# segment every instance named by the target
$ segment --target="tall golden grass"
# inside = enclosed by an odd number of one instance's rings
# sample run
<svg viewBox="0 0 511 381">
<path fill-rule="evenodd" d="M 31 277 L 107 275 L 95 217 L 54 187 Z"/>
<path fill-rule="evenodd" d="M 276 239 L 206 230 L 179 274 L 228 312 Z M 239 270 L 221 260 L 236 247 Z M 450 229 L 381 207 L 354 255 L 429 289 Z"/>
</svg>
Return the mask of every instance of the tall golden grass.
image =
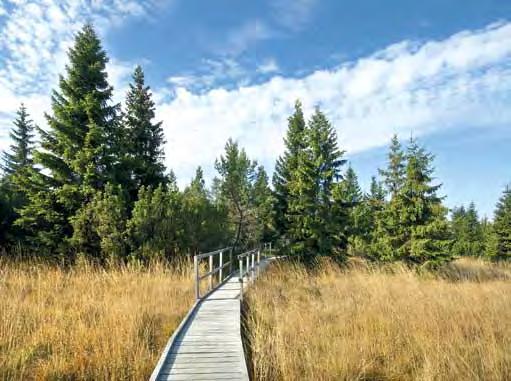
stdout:
<svg viewBox="0 0 511 381">
<path fill-rule="evenodd" d="M 86 264 L 67 269 L 41 264 L 17 264 L 0 262 L 0 380 L 143 380 L 148 378 L 169 336 L 175 329 L 193 303 L 193 293 L 191 268 L 189 264 L 171 267 L 156 263 L 146 268 L 131 266 L 121 266 L 106 270 Z"/>
<path fill-rule="evenodd" d="M 403 266 L 371 267 L 362 263 L 352 263 L 345 269 L 326 262 L 313 274 L 297 264 L 283 263 L 276 265 L 263 275 L 249 291 L 245 300 L 247 337 L 252 352 L 250 364 L 256 380 L 511 380 L 511 267 L 494 265 L 474 260 L 463 260 L 442 268 L 438 273 L 420 274 Z"/>
</svg>

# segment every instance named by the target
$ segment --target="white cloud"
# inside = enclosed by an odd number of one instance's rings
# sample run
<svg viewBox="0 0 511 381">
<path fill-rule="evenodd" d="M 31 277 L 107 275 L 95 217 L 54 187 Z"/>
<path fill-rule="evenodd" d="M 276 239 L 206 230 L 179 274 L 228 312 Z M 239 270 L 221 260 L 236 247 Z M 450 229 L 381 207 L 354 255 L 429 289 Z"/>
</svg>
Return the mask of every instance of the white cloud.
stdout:
<svg viewBox="0 0 511 381">
<path fill-rule="evenodd" d="M 44 112 L 49 110 L 51 89 L 57 87 L 58 73 L 62 73 L 67 60 L 66 52 L 72 43 L 74 34 L 86 21 L 92 21 L 101 34 L 105 34 L 107 29 L 114 25 L 118 25 L 129 17 L 140 17 L 149 16 L 153 7 L 158 7 L 171 0 L 151 0 L 143 2 L 118 0 L 93 0 L 89 1 L 75 0 L 34 0 L 30 1 L 8 0 L 0 4 L 0 16 L 2 16 L 2 24 L 0 28 L 0 100 L 0 133 L 0 150 L 7 146 L 7 130 L 11 128 L 12 119 L 21 102 L 25 103 L 33 119 L 41 126 L 45 125 Z M 115 94 L 118 100 L 122 97 L 128 75 L 134 65 L 113 59 L 108 66 L 110 81 L 117 90 Z"/>
<path fill-rule="evenodd" d="M 287 118 L 296 99 L 301 99 L 308 114 L 319 104 L 337 128 L 341 146 L 351 154 L 387 144 L 394 131 L 406 137 L 412 133 L 417 136 L 444 129 L 463 127 L 488 127 L 511 122 L 511 22 L 490 26 L 482 30 L 462 32 L 442 41 L 431 41 L 420 44 L 404 42 L 391 46 L 372 55 L 331 70 L 319 70 L 301 78 L 274 77 L 266 83 L 227 90 L 221 88 L 197 94 L 183 88 L 177 89 L 174 99 L 161 103 L 158 108 L 159 116 L 163 120 L 168 143 L 166 149 L 168 164 L 183 181 L 188 180 L 197 164 L 211 170 L 213 161 L 222 152 L 225 141 L 230 137 L 237 139 L 253 157 L 269 165 L 282 151 Z"/>
<path fill-rule="evenodd" d="M 278 65 L 274 58 L 269 58 L 264 61 L 258 66 L 257 71 L 262 74 L 266 74 L 278 72 L 280 70 Z"/>
</svg>

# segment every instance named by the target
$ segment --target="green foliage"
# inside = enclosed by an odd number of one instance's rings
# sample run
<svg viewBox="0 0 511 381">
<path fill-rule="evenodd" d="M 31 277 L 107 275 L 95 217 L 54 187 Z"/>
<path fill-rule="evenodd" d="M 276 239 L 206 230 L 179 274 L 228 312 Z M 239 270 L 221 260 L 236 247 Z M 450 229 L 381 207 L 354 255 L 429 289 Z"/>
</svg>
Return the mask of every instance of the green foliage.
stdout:
<svg viewBox="0 0 511 381">
<path fill-rule="evenodd" d="M 433 175 L 434 170 L 432 166 L 433 156 L 411 139 L 408 147 L 405 159 L 405 176 L 402 181 L 396 182 L 396 171 L 391 170 L 396 164 L 389 158 L 389 170 L 382 171 L 386 176 L 385 183 L 393 185 L 388 187 L 392 197 L 377 217 L 375 236 L 371 249 L 374 256 L 383 260 L 402 260 L 410 263 L 436 265 L 450 259 L 450 247 L 452 243 L 449 238 L 449 227 L 446 218 L 446 208 L 442 206 L 442 199 L 436 195 L 441 185 L 432 185 Z M 390 158 L 400 156 L 395 153 L 397 144 L 392 140 Z"/>
<path fill-rule="evenodd" d="M 226 234 L 227 227 L 226 220 L 226 210 L 219 204 L 214 204 L 211 200 L 205 185 L 202 168 L 198 167 L 194 178 L 189 186 L 185 188 L 182 197 L 182 219 L 184 246 L 193 254 L 210 250 L 221 246 L 228 242 L 228 238 Z"/>
<path fill-rule="evenodd" d="M 484 254 L 484 240 L 483 229 L 479 220 L 474 203 L 471 203 L 467 209 L 462 206 L 458 208 L 454 208 L 452 212 L 451 225 L 451 229 L 453 241 L 452 252 L 452 256 L 480 256 Z"/>
<path fill-rule="evenodd" d="M 252 190 L 255 173 L 256 162 L 251 161 L 248 157 L 244 149 L 240 149 L 237 143 L 229 139 L 225 146 L 225 154 L 215 161 L 215 167 L 220 176 L 217 180 L 217 184 L 219 201 L 226 209 L 228 214 L 229 228 L 230 235 L 235 236 L 233 246 L 238 247 L 247 247 L 254 243 L 250 233 L 250 228 L 254 222 L 254 213 L 252 201 Z"/>
<path fill-rule="evenodd" d="M 343 233 L 343 226 L 346 222 L 344 210 L 345 206 L 342 200 L 338 197 L 341 192 L 335 190 L 341 177 L 340 170 L 345 162 L 342 158 L 343 152 L 339 150 L 335 131 L 323 113 L 318 108 L 308 124 L 305 134 L 306 149 L 302 149 L 298 155 L 298 164 L 295 171 L 291 175 L 291 180 L 289 184 L 289 196 L 287 217 L 289 228 L 286 237 L 289 243 L 289 249 L 291 254 L 299 257 L 308 262 L 312 262 L 317 255 L 336 255 L 346 247 L 346 238 Z"/>
<path fill-rule="evenodd" d="M 300 101 L 296 101 L 294 114 L 288 118 L 288 126 L 286 138 L 284 140 L 286 149 L 283 155 L 277 159 L 272 181 L 274 187 L 275 209 L 275 226 L 276 232 L 280 235 L 285 235 L 288 228 L 288 214 L 290 191 L 289 187 L 292 180 L 292 176 L 296 173 L 301 153 L 306 147 L 305 133 L 306 131 L 306 125 Z"/>
<path fill-rule="evenodd" d="M 91 25 L 86 25 L 76 36 L 74 45 L 68 52 L 70 62 L 66 67 L 66 76 L 60 78 L 59 91 L 54 91 L 52 98 L 52 114 L 47 116 L 49 131 L 39 130 L 41 137 L 41 149 L 34 153 L 35 162 L 43 168 L 45 174 L 33 172 L 27 205 L 20 210 L 20 217 L 17 223 L 31 233 L 33 243 L 51 252 L 56 251 L 65 255 L 69 240 L 73 234 L 72 221 L 86 220 L 89 215 L 87 204 L 93 199 L 94 193 L 103 189 L 105 184 L 113 177 L 116 160 L 115 155 L 120 150 L 116 143 L 120 132 L 117 118 L 118 105 L 110 105 L 112 94 L 112 88 L 107 81 L 106 64 L 108 60 L 99 40 Z"/>
<path fill-rule="evenodd" d="M 141 67 L 137 66 L 133 75 L 133 83 L 129 85 L 129 89 L 126 99 L 126 113 L 124 119 L 124 123 L 126 134 L 124 141 L 125 145 L 128 176 L 130 182 L 130 193 L 133 199 L 136 198 L 136 191 L 142 186 L 147 186 L 155 187 L 165 182 L 165 168 L 163 163 L 164 155 L 163 149 L 164 139 L 162 126 L 162 122 L 152 123 L 155 116 L 155 105 L 149 87 L 145 85 L 144 74 Z"/>
<path fill-rule="evenodd" d="M 507 186 L 497 204 L 492 229 L 492 234 L 490 235 L 487 254 L 492 260 L 498 260 L 511 259 L 511 187 Z"/>
<path fill-rule="evenodd" d="M 269 178 L 263 166 L 259 166 L 256 171 L 254 184 L 252 190 L 252 203 L 254 210 L 254 229 L 252 241 L 257 242 L 267 242 L 274 241 L 276 237 L 274 223 L 275 219 L 274 204 L 274 200 L 272 192 L 269 186 Z"/>
<path fill-rule="evenodd" d="M 169 259 L 174 255 L 179 254 L 180 246 L 179 244 L 183 233 L 179 217 L 182 203 L 181 196 L 174 181 L 166 185 L 160 185 L 154 189 L 142 186 L 139 191 L 138 199 L 134 205 L 132 216 L 127 225 L 128 235 L 133 255 L 141 259 L 148 260 L 156 258 Z"/>
<path fill-rule="evenodd" d="M 34 144 L 34 125 L 28 114 L 26 107 L 22 104 L 17 112 L 17 116 L 13 123 L 14 127 L 11 131 L 9 135 L 12 141 L 10 148 L 10 152 L 3 152 L 3 158 L 4 162 L 1 167 L 8 176 L 13 176 L 32 166 L 32 152 Z"/>
<path fill-rule="evenodd" d="M 379 169 L 380 176 L 382 176 L 388 193 L 392 196 L 396 195 L 403 185 L 406 175 L 406 158 L 399 140 L 396 134 L 392 136 L 388 157 L 388 164 L 387 168 L 383 170 Z"/>
<path fill-rule="evenodd" d="M 104 191 L 98 191 L 94 196 L 91 201 L 83 206 L 72 219 L 73 231 L 73 235 L 71 239 L 72 246 L 78 255 L 82 255 L 92 258 L 96 258 L 100 261 L 116 262 L 122 259 L 126 256 L 126 248 L 125 237 L 127 212 L 121 186 L 115 187 L 108 183 Z"/>
</svg>

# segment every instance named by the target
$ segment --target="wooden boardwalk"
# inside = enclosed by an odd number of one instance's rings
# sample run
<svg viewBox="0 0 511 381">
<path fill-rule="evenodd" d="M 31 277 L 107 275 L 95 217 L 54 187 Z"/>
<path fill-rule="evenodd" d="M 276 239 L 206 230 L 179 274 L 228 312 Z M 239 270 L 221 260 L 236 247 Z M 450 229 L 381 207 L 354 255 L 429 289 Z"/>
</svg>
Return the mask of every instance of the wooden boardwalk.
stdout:
<svg viewBox="0 0 511 381">
<path fill-rule="evenodd" d="M 171 380 L 179 381 L 192 380 L 228 380 L 249 381 L 241 334 L 241 302 L 243 291 L 274 258 L 260 259 L 261 249 L 254 249 L 237 256 L 238 270 L 234 271 L 234 259 L 232 247 L 194 256 L 196 302 L 168 342 L 151 376 L 150 381 Z M 201 280 L 208 280 L 209 287 L 207 295 L 201 295 L 200 286 Z M 207 260 L 209 267 L 206 274 L 201 275 L 200 260 Z M 218 285 L 214 287 L 214 276 L 218 276 L 217 281 Z M 228 261 L 223 261 L 226 256 Z M 227 268 L 230 275 L 226 274 Z M 271 243 L 269 249 L 271 255 Z M 217 263 L 215 268 L 215 258 Z"/>
<path fill-rule="evenodd" d="M 192 380 L 249 380 L 241 338 L 240 317 L 240 285 L 239 278 L 235 275 L 228 278 L 226 282 L 198 303 L 184 321 L 182 326 L 176 333 L 174 340 L 162 357 L 159 371 L 154 373 L 152 379 L 157 380 L 173 380 L 177 381 Z"/>
</svg>

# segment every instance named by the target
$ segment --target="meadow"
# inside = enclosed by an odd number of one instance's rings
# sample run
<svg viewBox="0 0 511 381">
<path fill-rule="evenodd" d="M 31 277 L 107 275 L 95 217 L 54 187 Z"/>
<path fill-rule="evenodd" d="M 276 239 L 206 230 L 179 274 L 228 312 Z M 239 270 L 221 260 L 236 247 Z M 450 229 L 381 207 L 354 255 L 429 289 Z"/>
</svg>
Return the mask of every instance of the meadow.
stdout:
<svg viewBox="0 0 511 381">
<path fill-rule="evenodd" d="M 458 260 L 434 273 L 419 273 L 402 265 L 372 266 L 357 260 L 342 268 L 327 261 L 312 272 L 297 264 L 283 262 L 274 266 L 258 280 L 245 299 L 245 328 L 251 351 L 250 368 L 256 380 L 511 380 L 511 267 L 474 260 Z"/>
<path fill-rule="evenodd" d="M 169 337 L 193 303 L 191 264 L 187 263 L 172 267 L 157 263 L 145 268 L 137 266 L 118 266 L 107 269 L 101 268 L 85 263 L 66 269 L 46 264 L 23 264 L 0 261 L 0 380 L 141 380 L 148 379 Z"/>
</svg>

